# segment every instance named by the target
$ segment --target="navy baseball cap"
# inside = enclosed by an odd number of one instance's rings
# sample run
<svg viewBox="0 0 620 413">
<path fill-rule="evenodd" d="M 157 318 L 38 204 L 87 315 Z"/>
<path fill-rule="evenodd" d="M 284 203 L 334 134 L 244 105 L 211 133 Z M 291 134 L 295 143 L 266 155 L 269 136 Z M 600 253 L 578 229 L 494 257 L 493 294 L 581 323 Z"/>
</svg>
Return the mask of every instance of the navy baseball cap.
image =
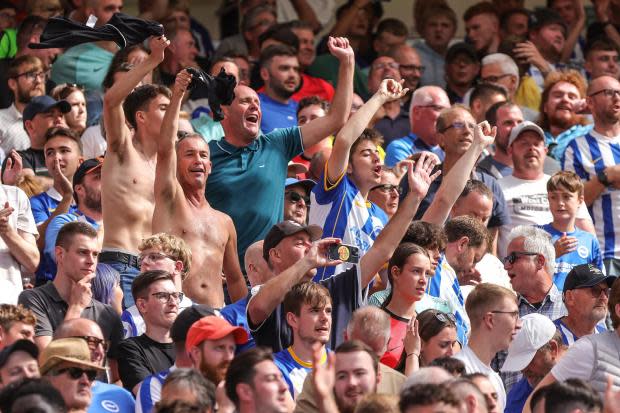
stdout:
<svg viewBox="0 0 620 413">
<path fill-rule="evenodd" d="M 25 108 L 23 112 L 23 121 L 32 120 L 37 114 L 41 113 L 45 113 L 50 111 L 55 107 L 59 108 L 62 113 L 68 113 L 71 109 L 71 105 L 65 100 L 57 101 L 51 97 L 47 95 L 34 97 Z"/>
<path fill-rule="evenodd" d="M 592 287 L 595 286 L 604 281 L 610 288 L 617 277 L 604 274 L 599 268 L 591 264 L 582 264 L 573 267 L 567 276 L 564 284 L 563 293 L 569 290 Z"/>
</svg>

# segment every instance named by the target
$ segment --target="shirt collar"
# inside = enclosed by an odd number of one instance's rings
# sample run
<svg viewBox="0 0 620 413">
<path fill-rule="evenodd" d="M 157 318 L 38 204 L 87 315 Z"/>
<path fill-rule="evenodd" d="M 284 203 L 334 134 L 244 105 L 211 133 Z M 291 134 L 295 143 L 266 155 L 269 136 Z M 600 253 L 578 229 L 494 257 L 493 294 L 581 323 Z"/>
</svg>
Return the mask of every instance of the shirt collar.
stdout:
<svg viewBox="0 0 620 413">
<path fill-rule="evenodd" d="M 47 195 L 54 200 L 59 202 L 62 201 L 62 196 L 52 185 L 46 192 Z"/>
<path fill-rule="evenodd" d="M 224 138 L 215 142 L 220 149 L 228 154 L 232 154 L 245 150 L 253 151 L 257 151 L 259 147 L 258 139 L 260 139 L 260 135 L 251 142 L 251 143 L 243 147 L 238 147 L 230 143 Z"/>
<path fill-rule="evenodd" d="M 555 284 L 553 284 L 545 297 L 541 303 L 541 307 L 545 305 L 548 300 L 554 303 L 562 302 L 562 293 L 558 289 Z M 532 305 L 525 297 L 520 294 L 518 296 L 519 304 L 525 304 Z"/>
</svg>

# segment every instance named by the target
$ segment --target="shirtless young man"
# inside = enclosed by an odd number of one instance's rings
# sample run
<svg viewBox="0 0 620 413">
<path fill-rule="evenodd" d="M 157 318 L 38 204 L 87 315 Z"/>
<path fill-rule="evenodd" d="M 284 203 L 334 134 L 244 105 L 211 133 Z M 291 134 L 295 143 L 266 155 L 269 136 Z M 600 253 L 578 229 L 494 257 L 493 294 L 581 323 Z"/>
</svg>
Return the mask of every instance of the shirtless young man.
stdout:
<svg viewBox="0 0 620 413">
<path fill-rule="evenodd" d="M 153 231 L 173 234 L 185 240 L 191 248 L 192 258 L 190 273 L 183 283 L 183 292 L 195 302 L 208 305 L 214 308 L 221 308 L 225 305 L 221 279 L 222 269 L 225 275 L 229 293 L 233 302 L 243 298 L 247 295 L 247 287 L 239 265 L 237 254 L 237 238 L 234 224 L 229 216 L 212 208 L 205 198 L 205 188 L 211 168 L 209 146 L 199 134 L 192 134 L 182 139 L 177 143 L 178 118 L 184 95 L 191 80 L 191 75 L 186 71 L 181 71 L 177 76 L 172 92 L 172 96 L 162 124 L 161 132 L 157 137 L 157 162 L 155 184 L 155 209 L 153 217 Z"/>
<path fill-rule="evenodd" d="M 165 49 L 170 42 L 163 36 L 149 39 L 151 53 L 148 58 L 139 64 L 116 82 L 104 95 L 104 125 L 107 132 L 107 150 L 102 170 L 102 196 L 104 231 L 103 250 L 99 257 L 99 261 L 112 265 L 121 275 L 121 286 L 124 294 L 123 309 L 133 305 L 133 298 L 131 292 L 131 283 L 139 272 L 138 247 L 142 239 L 152 235 L 152 220 L 154 209 L 154 185 L 157 145 L 154 137 L 159 134 L 163 118 L 169 103 L 170 92 L 166 87 L 155 85 L 144 85 L 134 89 L 146 75 L 158 66 L 163 59 Z M 134 128 L 133 134 L 128 127 L 126 121 Z"/>
</svg>

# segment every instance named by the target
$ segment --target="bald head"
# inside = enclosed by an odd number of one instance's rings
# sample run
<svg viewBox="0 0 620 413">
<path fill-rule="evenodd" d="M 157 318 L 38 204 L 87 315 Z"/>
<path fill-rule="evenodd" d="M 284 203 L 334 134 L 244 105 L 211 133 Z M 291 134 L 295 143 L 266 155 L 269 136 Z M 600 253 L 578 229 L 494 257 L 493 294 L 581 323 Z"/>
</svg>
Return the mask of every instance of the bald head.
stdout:
<svg viewBox="0 0 620 413">
<path fill-rule="evenodd" d="M 65 320 L 55 331 L 53 337 L 55 339 L 67 338 L 79 336 L 92 336 L 103 339 L 103 334 L 101 329 L 97 323 L 91 320 L 83 318 Z"/>
<path fill-rule="evenodd" d="M 620 121 L 620 110 L 619 106 L 620 96 L 620 82 L 616 79 L 610 76 L 605 75 L 592 80 L 588 88 L 587 95 L 587 103 L 594 119 L 595 126 L 600 129 L 605 129 L 616 126 Z M 611 91 L 611 96 L 607 96 L 606 91 Z"/>
<path fill-rule="evenodd" d="M 244 260 L 246 273 L 251 287 L 264 284 L 271 278 L 272 273 L 263 257 L 263 240 L 259 240 L 250 245 L 245 252 Z"/>
<path fill-rule="evenodd" d="M 604 89 L 613 89 L 620 90 L 620 83 L 616 78 L 609 76 L 605 75 L 596 78 L 590 81 L 587 93 L 588 96 L 592 95 L 592 94 Z"/>
<path fill-rule="evenodd" d="M 402 386 L 402 390 L 418 384 L 440 384 L 449 381 L 454 377 L 444 369 L 440 367 L 434 366 L 428 367 L 423 367 L 419 369 L 410 375 Z"/>
<path fill-rule="evenodd" d="M 353 313 L 346 330 L 347 336 L 347 340 L 359 340 L 371 347 L 376 354 L 380 357 L 385 353 L 387 344 L 390 337 L 390 317 L 386 312 L 375 306 L 365 306 L 358 309 Z"/>
</svg>

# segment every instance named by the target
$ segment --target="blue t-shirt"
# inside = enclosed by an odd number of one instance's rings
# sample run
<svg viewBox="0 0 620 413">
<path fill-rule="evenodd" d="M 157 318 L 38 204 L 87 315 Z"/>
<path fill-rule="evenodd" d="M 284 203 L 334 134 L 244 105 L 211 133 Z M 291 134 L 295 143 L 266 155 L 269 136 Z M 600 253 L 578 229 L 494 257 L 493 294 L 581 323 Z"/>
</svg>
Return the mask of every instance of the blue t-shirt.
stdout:
<svg viewBox="0 0 620 413">
<path fill-rule="evenodd" d="M 445 156 L 444 151 L 438 146 L 429 146 L 416 135 L 410 132 L 407 136 L 394 140 L 387 146 L 386 151 L 385 164 L 389 167 L 394 167 L 399 162 L 411 155 L 423 151 L 427 151 L 435 153 L 443 163 Z"/>
<path fill-rule="evenodd" d="M 526 378 L 522 377 L 519 381 L 512 386 L 507 396 L 506 405 L 504 413 L 521 413 L 527 399 L 533 390 Z"/>
<path fill-rule="evenodd" d="M 275 130 L 293 127 L 297 125 L 297 111 L 298 103 L 290 98 L 286 105 L 272 99 L 264 93 L 257 93 L 261 104 L 262 118 L 260 128 L 266 134 Z"/>
<path fill-rule="evenodd" d="M 308 363 L 301 360 L 295 353 L 291 347 L 287 348 L 274 354 L 274 362 L 280 370 L 289 388 L 291 395 L 295 400 L 300 393 L 301 393 L 306 376 L 312 371 L 313 363 Z M 321 364 L 325 363 L 328 351 L 327 349 L 321 359 Z"/>
<path fill-rule="evenodd" d="M 303 151 L 302 137 L 298 127 L 286 129 L 280 129 L 266 135 L 260 135 L 246 147 L 237 147 L 231 144 L 225 139 L 209 142 L 212 166 L 206 189 L 206 197 L 212 207 L 229 215 L 234 222 L 237 234 L 239 260 L 243 269 L 245 250 L 255 241 L 262 240 L 273 225 L 281 221 L 283 217 L 285 181 L 287 176 L 288 162 Z"/>
<path fill-rule="evenodd" d="M 87 411 L 89 413 L 97 413 L 110 412 L 114 413 L 127 412 L 133 412 L 135 408 L 135 401 L 133 395 L 128 391 L 120 386 L 101 382 L 96 380 L 91 388 L 92 394 L 91 403 Z"/>
<path fill-rule="evenodd" d="M 237 345 L 236 350 L 236 354 L 238 354 L 256 346 L 255 342 L 250 330 L 247 320 L 247 315 L 246 311 L 247 305 L 250 295 L 249 295 L 242 299 L 241 299 L 234 303 L 227 305 L 220 310 L 222 317 L 228 321 L 231 325 L 243 327 L 248 334 L 248 342 L 241 345 Z"/>
<path fill-rule="evenodd" d="M 577 248 L 573 251 L 556 258 L 555 263 L 554 283 L 560 291 L 563 291 L 564 283 L 569 272 L 574 266 L 582 264 L 592 264 L 603 270 L 602 259 L 599 244 L 597 238 L 592 234 L 575 227 L 575 231 L 566 234 L 568 236 L 577 238 L 578 244 Z M 550 223 L 540 227 L 551 235 L 551 242 L 554 243 L 564 234 L 557 230 Z"/>
<path fill-rule="evenodd" d="M 60 195 L 53 187 L 48 190 L 30 198 L 31 207 L 34 219 L 37 226 L 45 222 L 50 217 L 57 207 L 60 202 Z M 77 207 L 75 205 L 71 205 L 68 212 L 73 212 L 77 211 Z"/>
<path fill-rule="evenodd" d="M 359 190 L 345 173 L 335 184 L 331 185 L 327 182 L 327 178 L 324 171 L 318 184 L 313 187 L 311 194 L 311 206 L 309 216 L 309 223 L 323 227 L 322 238 L 333 237 L 342 239 L 342 243 L 357 246 L 360 250 L 360 257 L 364 255 L 372 246 L 375 240 L 388 221 L 388 217 L 383 210 L 371 202 L 364 199 Z M 344 263 L 336 266 L 318 268 L 314 281 L 319 281 L 350 268 L 351 264 Z"/>
</svg>

